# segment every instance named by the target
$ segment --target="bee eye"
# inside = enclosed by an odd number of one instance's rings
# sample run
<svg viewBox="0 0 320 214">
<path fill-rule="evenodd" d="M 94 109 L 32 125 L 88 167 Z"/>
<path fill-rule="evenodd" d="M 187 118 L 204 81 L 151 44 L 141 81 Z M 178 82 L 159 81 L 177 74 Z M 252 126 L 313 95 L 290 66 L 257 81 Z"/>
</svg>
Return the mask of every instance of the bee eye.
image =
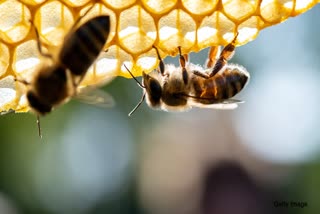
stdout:
<svg viewBox="0 0 320 214">
<path fill-rule="evenodd" d="M 154 100 L 160 100 L 162 92 L 161 86 L 160 86 L 159 82 L 153 79 L 151 79 L 149 83 L 151 95 Z"/>
</svg>

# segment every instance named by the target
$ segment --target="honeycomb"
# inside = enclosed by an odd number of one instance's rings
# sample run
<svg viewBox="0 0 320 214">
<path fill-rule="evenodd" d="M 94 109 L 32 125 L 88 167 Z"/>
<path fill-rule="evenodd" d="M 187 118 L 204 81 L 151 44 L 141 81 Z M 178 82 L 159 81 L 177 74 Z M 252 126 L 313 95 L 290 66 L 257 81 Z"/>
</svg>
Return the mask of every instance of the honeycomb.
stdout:
<svg viewBox="0 0 320 214">
<path fill-rule="evenodd" d="M 177 54 L 177 47 L 181 45 L 183 53 L 196 52 L 204 48 L 215 45 L 224 45 L 231 41 L 238 31 L 237 46 L 242 45 L 256 38 L 260 30 L 282 22 L 289 18 L 303 13 L 317 4 L 320 0 L 180 0 L 82 0 L 0 0 L 0 16 L 2 20 L 0 27 L 0 113 L 11 109 L 17 112 L 24 112 L 29 110 L 25 96 L 25 88 L 21 83 L 15 82 L 14 77 L 28 81 L 42 60 L 37 48 L 36 34 L 30 22 L 31 19 L 39 32 L 43 48 L 47 51 L 59 51 L 59 46 L 75 21 L 93 6 L 87 15 L 81 19 L 80 23 L 94 16 L 102 14 L 109 14 L 112 23 L 110 34 L 105 47 L 106 51 L 101 54 L 95 64 L 90 69 L 81 85 L 97 85 L 105 83 L 114 76 L 130 77 L 122 64 L 125 63 L 137 77 L 141 75 L 142 71 L 148 72 L 155 68 L 158 62 L 152 44 L 159 48 L 162 57 Z"/>
</svg>

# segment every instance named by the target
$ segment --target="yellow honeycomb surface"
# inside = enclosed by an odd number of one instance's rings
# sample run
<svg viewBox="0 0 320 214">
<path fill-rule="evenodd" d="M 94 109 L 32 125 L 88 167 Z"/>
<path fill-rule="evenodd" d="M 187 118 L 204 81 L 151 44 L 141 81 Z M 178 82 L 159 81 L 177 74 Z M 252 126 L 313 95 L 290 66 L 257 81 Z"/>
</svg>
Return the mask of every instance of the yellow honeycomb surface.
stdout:
<svg viewBox="0 0 320 214">
<path fill-rule="evenodd" d="M 93 7 L 80 23 L 96 15 L 107 14 L 111 17 L 111 31 L 105 47 L 106 51 L 101 54 L 96 62 L 90 69 L 81 85 L 98 85 L 108 81 L 113 76 L 129 76 L 123 65 L 124 62 L 136 76 L 140 76 L 142 71 L 150 71 L 156 67 L 158 62 L 152 44 L 159 48 L 161 56 L 176 55 L 178 46 L 182 46 L 182 52 L 187 53 L 215 45 L 224 45 L 231 41 L 238 31 L 237 45 L 243 45 L 255 38 L 262 29 L 282 22 L 289 18 L 303 13 L 320 2 L 320 0 L 179 0 L 94 0 L 0 0 L 0 100 L 0 112 L 12 109 L 18 112 L 29 111 L 24 94 L 25 90 L 23 85 L 14 81 L 15 77 L 29 81 L 37 67 L 42 61 L 38 52 L 35 32 L 29 20 L 34 23 L 40 34 L 43 47 L 46 51 L 58 51 L 61 43 L 75 21 L 93 5 Z"/>
</svg>

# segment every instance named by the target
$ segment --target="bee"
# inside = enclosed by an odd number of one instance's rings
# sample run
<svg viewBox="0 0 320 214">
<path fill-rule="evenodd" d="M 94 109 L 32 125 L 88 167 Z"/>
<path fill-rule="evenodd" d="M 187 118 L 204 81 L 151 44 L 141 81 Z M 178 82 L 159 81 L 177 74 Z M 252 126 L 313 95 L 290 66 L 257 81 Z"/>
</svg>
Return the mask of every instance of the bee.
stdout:
<svg viewBox="0 0 320 214">
<path fill-rule="evenodd" d="M 30 107 L 37 115 L 37 120 L 40 138 L 41 137 L 39 115 L 44 115 L 52 111 L 54 107 L 66 102 L 72 97 L 77 94 L 78 85 L 81 83 L 88 69 L 94 62 L 102 50 L 108 38 L 110 30 L 110 17 L 107 15 L 101 15 L 90 19 L 78 27 L 79 20 L 86 15 L 93 6 L 88 11 L 75 22 L 68 34 L 66 35 L 60 50 L 55 56 L 50 53 L 45 53 L 42 49 L 39 33 L 32 21 L 30 21 L 35 30 L 39 53 L 44 57 L 42 65 L 37 71 L 30 83 L 23 80 L 16 80 L 28 86 L 26 96 Z M 49 62 L 45 61 L 47 58 Z"/>
<path fill-rule="evenodd" d="M 145 98 L 148 105 L 153 108 L 168 111 L 185 111 L 193 107 L 223 109 L 233 109 L 237 107 L 240 100 L 231 99 L 245 87 L 249 80 L 250 76 L 246 69 L 239 65 L 226 63 L 233 57 L 235 50 L 235 44 L 238 33 L 230 44 L 226 45 L 217 59 L 216 58 L 219 48 L 215 46 L 210 49 L 207 62 L 205 68 L 188 62 L 188 55 L 181 55 L 181 47 L 178 46 L 180 67 L 176 67 L 173 65 L 165 65 L 160 56 L 158 49 L 154 46 L 159 61 L 160 61 L 158 70 L 147 74 L 143 72 L 143 76 L 142 83 L 137 82 L 143 90 L 143 95 L 138 105 L 129 113 L 129 117 L 139 107 Z M 126 68 L 133 78 L 133 76 L 127 67 Z"/>
</svg>

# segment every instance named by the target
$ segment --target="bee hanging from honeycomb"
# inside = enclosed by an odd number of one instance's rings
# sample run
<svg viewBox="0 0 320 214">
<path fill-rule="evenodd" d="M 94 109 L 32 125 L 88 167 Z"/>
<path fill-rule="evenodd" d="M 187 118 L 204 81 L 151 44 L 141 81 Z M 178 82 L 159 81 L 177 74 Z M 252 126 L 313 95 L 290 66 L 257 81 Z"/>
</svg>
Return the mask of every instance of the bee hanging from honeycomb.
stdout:
<svg viewBox="0 0 320 214">
<path fill-rule="evenodd" d="M 110 17 L 107 15 L 103 15 L 97 16 L 78 26 L 79 21 L 92 9 L 93 5 L 86 13 L 75 22 L 70 31 L 65 37 L 64 41 L 57 55 L 53 55 L 50 53 L 45 53 L 42 49 L 39 33 L 37 29 L 31 21 L 31 23 L 35 30 L 37 38 L 38 49 L 43 58 L 43 62 L 40 67 L 36 72 L 31 82 L 17 79 L 17 81 L 21 82 L 27 86 L 27 92 L 26 96 L 30 107 L 37 115 L 37 120 L 40 138 L 41 135 L 39 115 L 44 115 L 52 111 L 53 108 L 67 101 L 72 97 L 76 95 L 78 87 L 87 72 L 88 68 L 93 64 L 102 50 L 108 38 L 110 30 Z M 111 102 L 112 98 L 106 94 L 105 95 L 104 99 L 99 99 L 100 101 L 107 102 Z M 81 96 L 88 98 L 88 102 L 92 103 L 92 99 L 87 96 Z M 99 96 L 104 96 L 100 92 Z"/>
<path fill-rule="evenodd" d="M 149 74 L 143 73 L 143 79 L 141 84 L 134 78 L 143 90 L 143 95 L 138 105 L 129 113 L 129 117 L 138 108 L 146 97 L 146 102 L 150 107 L 167 111 L 184 111 L 193 107 L 223 109 L 233 109 L 237 107 L 240 100 L 231 99 L 243 89 L 249 80 L 250 76 L 244 67 L 234 64 L 228 64 L 227 61 L 231 59 L 235 52 L 235 44 L 238 34 L 237 34 L 231 43 L 225 46 L 218 58 L 216 58 L 219 48 L 215 46 L 210 49 L 205 69 L 199 66 L 188 62 L 188 55 L 181 55 L 181 47 L 178 47 L 180 59 L 180 68 L 173 65 L 165 65 L 160 56 L 158 49 L 154 47 L 160 62 L 158 70 Z M 133 76 L 129 69 L 126 67 L 131 76 Z"/>
</svg>

